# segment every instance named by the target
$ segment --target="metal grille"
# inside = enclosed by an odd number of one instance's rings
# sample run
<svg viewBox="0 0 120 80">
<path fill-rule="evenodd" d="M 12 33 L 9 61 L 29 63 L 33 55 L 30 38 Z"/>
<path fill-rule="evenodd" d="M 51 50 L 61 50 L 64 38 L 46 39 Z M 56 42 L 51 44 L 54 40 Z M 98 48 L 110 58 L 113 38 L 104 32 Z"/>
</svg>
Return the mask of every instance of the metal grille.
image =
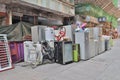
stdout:
<svg viewBox="0 0 120 80">
<path fill-rule="evenodd" d="M 8 46 L 8 42 L 6 36 L 7 35 L 0 34 L 0 71 L 1 71 L 12 68 L 11 60 L 10 51 Z"/>
</svg>

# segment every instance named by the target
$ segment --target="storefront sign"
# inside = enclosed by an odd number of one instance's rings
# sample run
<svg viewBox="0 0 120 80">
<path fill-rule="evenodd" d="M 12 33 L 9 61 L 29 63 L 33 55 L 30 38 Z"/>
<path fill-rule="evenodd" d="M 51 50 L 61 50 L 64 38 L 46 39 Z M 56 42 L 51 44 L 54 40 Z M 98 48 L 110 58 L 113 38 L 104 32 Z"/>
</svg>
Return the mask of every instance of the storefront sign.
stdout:
<svg viewBox="0 0 120 80">
<path fill-rule="evenodd" d="M 98 21 L 101 22 L 105 22 L 106 21 L 106 17 L 98 17 Z"/>
</svg>

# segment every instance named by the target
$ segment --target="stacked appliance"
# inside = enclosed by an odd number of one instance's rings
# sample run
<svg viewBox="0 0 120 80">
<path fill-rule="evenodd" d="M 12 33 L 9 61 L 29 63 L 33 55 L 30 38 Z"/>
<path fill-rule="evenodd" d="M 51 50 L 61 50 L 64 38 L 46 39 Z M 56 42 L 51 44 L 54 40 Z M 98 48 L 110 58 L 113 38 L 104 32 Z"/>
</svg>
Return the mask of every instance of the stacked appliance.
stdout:
<svg viewBox="0 0 120 80">
<path fill-rule="evenodd" d="M 34 26 L 31 28 L 32 34 L 32 41 L 35 42 L 45 41 L 45 30 L 46 26 Z"/>
<path fill-rule="evenodd" d="M 52 59 L 53 62 L 53 57 L 55 57 L 51 55 L 55 53 L 53 53 L 54 51 L 54 46 L 55 34 L 54 29 L 46 26 L 38 25 L 40 26 L 34 26 L 31 28 L 32 32 L 32 40 L 35 46 L 36 45 L 41 45 L 41 47 L 39 46 L 40 47 L 39 50 L 40 58 L 40 62 L 45 63 L 43 62 L 47 62 L 47 61 Z M 36 49 L 34 46 L 30 46 L 34 49 L 35 53 L 34 51 L 35 54 L 37 52 L 38 54 L 37 49 L 36 51 L 37 46 Z"/>
<path fill-rule="evenodd" d="M 54 53 L 55 57 L 55 62 L 62 64 L 65 64 L 73 61 L 73 57 L 72 48 L 72 42 L 70 41 L 59 41 L 61 42 L 56 42 L 54 43 L 55 51 L 55 55 Z"/>
<path fill-rule="evenodd" d="M 45 41 L 49 43 L 51 47 L 54 47 L 54 43 L 55 37 L 54 38 L 55 34 L 54 29 L 46 26 L 41 26 L 43 25 L 39 26 L 34 26 L 31 28 L 32 34 L 32 41 L 35 42 L 45 42 Z"/>
</svg>

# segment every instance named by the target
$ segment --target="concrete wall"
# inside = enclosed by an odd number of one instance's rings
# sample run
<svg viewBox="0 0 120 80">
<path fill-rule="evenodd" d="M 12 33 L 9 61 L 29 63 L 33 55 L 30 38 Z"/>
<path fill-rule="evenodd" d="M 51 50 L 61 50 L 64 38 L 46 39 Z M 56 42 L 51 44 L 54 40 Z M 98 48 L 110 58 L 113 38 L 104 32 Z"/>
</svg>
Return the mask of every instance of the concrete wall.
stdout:
<svg viewBox="0 0 120 80">
<path fill-rule="evenodd" d="M 61 12 L 67 14 L 71 15 L 75 15 L 75 10 L 73 5 L 75 4 L 71 5 L 73 4 L 68 4 L 62 1 L 58 0 L 22 0 L 20 1 L 25 1 L 25 2 L 39 6 L 53 10 Z M 64 1 L 65 1 L 66 0 L 64 0 Z"/>
</svg>

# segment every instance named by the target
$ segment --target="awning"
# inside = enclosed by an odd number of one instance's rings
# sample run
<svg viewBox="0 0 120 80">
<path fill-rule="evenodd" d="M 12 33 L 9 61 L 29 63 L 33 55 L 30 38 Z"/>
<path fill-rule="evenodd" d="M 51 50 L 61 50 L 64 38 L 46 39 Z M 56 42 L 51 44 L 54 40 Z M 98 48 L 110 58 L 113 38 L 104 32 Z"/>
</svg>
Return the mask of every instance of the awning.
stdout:
<svg viewBox="0 0 120 80">
<path fill-rule="evenodd" d="M 96 6 L 100 7 L 105 11 L 110 14 L 115 16 L 116 18 L 120 18 L 120 11 L 118 7 L 116 7 L 117 5 L 117 1 L 116 0 L 112 1 L 114 0 L 75 0 L 75 1 L 76 4 L 81 3 L 91 3 L 95 5 Z"/>
</svg>

